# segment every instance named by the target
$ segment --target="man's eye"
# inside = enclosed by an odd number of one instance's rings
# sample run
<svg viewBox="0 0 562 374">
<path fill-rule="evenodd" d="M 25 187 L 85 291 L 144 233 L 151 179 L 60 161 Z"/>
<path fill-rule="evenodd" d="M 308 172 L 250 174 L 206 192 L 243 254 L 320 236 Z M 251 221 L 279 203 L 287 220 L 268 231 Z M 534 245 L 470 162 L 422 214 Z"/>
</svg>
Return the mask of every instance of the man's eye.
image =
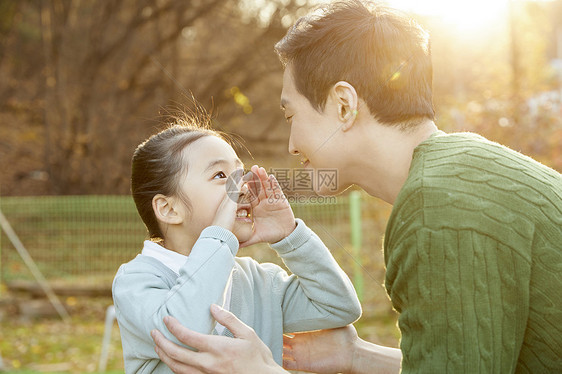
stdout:
<svg viewBox="0 0 562 374">
<path fill-rule="evenodd" d="M 213 177 L 213 179 L 227 178 L 226 174 L 224 172 L 220 171 L 216 173 Z"/>
</svg>

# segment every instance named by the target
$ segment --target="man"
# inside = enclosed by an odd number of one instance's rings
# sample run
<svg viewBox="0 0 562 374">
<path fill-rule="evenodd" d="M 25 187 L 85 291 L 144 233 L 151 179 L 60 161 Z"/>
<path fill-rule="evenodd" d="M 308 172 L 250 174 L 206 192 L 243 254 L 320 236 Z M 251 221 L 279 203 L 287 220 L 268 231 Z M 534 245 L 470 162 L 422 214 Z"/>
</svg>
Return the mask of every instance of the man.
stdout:
<svg viewBox="0 0 562 374">
<path fill-rule="evenodd" d="M 562 373 L 562 175 L 533 160 L 474 134 L 446 134 L 436 129 L 432 104 L 432 70 L 428 34 L 408 17 L 382 6 L 351 0 L 330 4 L 320 11 L 299 19 L 275 48 L 285 68 L 281 101 L 290 129 L 289 152 L 302 156 L 305 168 L 338 168 L 339 192 L 354 184 L 393 205 L 385 236 L 386 287 L 394 308 L 400 313 L 398 322 L 402 336 L 399 350 L 377 346 L 359 339 L 353 327 L 297 335 L 292 339 L 286 339 L 285 368 L 323 372 L 365 373 L 384 372 L 479 372 Z M 200 350 L 191 353 L 154 334 L 160 356 L 175 372 L 241 372 L 274 373 L 283 371 L 272 364 L 257 337 L 232 315 L 216 309 L 214 316 L 238 332 L 236 340 L 196 335 L 173 322 L 168 325 L 181 341 Z M 249 356 L 244 355 L 245 348 L 253 351 Z"/>
</svg>

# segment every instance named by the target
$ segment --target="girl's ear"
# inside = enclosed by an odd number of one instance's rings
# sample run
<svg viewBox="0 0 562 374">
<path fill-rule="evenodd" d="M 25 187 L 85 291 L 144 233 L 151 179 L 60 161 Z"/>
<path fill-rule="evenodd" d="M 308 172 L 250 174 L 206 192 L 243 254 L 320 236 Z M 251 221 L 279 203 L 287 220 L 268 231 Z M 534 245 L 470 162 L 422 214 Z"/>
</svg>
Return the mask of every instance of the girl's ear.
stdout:
<svg viewBox="0 0 562 374">
<path fill-rule="evenodd" d="M 338 114 L 339 120 L 343 123 L 342 130 L 345 131 L 349 130 L 355 123 L 358 112 L 358 97 L 355 88 L 347 82 L 343 81 L 339 81 L 332 87 L 332 94 L 338 107 Z"/>
<path fill-rule="evenodd" d="M 163 223 L 170 224 L 180 224 L 183 222 L 183 218 L 179 211 L 175 208 L 174 199 L 170 197 L 165 196 L 161 194 L 156 194 L 152 200 L 152 204 L 153 210 L 158 221 Z"/>
</svg>

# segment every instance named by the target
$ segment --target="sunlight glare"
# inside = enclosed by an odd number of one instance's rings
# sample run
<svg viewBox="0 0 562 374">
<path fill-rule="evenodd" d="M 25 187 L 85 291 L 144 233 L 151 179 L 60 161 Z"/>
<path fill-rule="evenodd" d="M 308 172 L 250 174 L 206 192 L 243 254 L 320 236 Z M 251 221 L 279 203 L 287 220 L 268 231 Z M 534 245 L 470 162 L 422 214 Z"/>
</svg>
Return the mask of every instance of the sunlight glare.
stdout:
<svg viewBox="0 0 562 374">
<path fill-rule="evenodd" d="M 388 5 L 405 11 L 427 16 L 438 17 L 458 30 L 467 32 L 474 31 L 494 25 L 495 23 L 502 22 L 507 16 L 509 0 L 480 0 L 462 1 L 440 0 L 386 0 Z"/>
</svg>

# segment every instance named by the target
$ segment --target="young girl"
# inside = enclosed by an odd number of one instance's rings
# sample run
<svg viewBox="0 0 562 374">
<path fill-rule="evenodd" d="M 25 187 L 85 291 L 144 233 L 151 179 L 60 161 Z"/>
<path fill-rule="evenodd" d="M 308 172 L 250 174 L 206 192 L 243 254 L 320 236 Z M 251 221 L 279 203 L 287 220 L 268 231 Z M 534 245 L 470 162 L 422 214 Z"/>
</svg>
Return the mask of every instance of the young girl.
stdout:
<svg viewBox="0 0 562 374">
<path fill-rule="evenodd" d="M 296 219 L 275 178 L 256 166 L 252 167 L 254 178 L 249 184 L 255 192 L 252 200 L 247 185 L 238 184 L 236 191 L 227 191 L 227 176 L 242 170 L 242 164 L 232 147 L 215 131 L 197 126 L 195 119 L 187 119 L 183 125 L 175 125 L 151 137 L 137 148 L 132 159 L 132 194 L 139 213 L 149 232 L 150 240 L 145 241 L 141 254 L 119 268 L 113 283 L 113 295 L 122 341 L 126 373 L 170 373 L 170 369 L 158 359 L 150 333 L 154 328 L 164 332 L 167 338 L 179 343 L 166 329 L 162 318 L 173 315 L 185 326 L 202 333 L 232 336 L 231 332 L 215 322 L 210 313 L 210 304 L 223 305 L 256 331 L 259 336 L 270 348 L 277 363 L 282 363 L 282 333 L 342 327 L 360 318 L 361 308 L 352 284 L 320 239 L 301 220 Z M 293 274 L 289 276 L 282 268 L 270 263 L 260 264 L 250 258 L 235 257 L 240 245 L 245 246 L 259 242 L 269 242 Z"/>
</svg>

